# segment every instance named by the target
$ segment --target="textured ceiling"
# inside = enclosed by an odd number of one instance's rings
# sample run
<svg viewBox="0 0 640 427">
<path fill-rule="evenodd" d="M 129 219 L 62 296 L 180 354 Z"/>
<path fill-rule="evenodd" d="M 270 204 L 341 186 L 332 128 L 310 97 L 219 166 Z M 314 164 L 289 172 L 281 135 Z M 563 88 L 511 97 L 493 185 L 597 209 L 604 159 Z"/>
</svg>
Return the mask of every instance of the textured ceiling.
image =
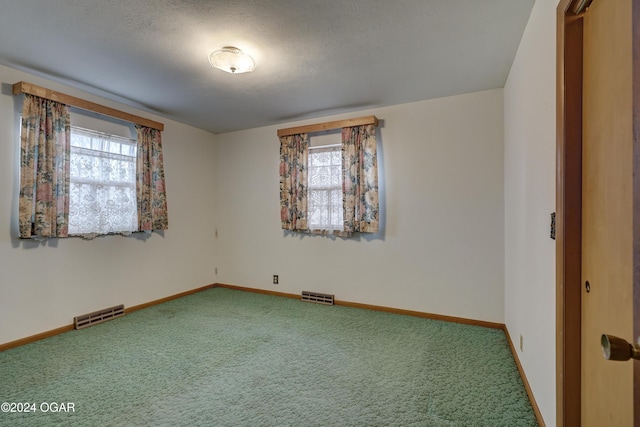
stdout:
<svg viewBox="0 0 640 427">
<path fill-rule="evenodd" d="M 532 7 L 535 0 L 44 0 L 0 0 L 0 63 L 27 71 L 215 133 L 250 128 L 337 113 L 503 87 Z M 231 75 L 212 68 L 208 62 L 208 53 L 226 45 L 237 46 L 256 58 L 257 67 L 254 73 Z"/>
</svg>

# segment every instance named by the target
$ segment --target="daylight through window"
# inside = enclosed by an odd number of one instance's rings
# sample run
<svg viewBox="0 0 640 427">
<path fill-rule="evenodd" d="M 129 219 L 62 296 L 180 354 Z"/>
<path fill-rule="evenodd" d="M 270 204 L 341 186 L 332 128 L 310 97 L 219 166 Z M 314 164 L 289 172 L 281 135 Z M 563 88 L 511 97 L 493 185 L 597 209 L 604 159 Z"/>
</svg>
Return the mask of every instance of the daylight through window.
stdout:
<svg viewBox="0 0 640 427">
<path fill-rule="evenodd" d="M 136 144 L 135 140 L 84 129 L 72 126 L 71 131 L 69 224 L 69 234 L 88 236 L 116 233 L 128 234 L 138 229 L 136 193 Z"/>
<path fill-rule="evenodd" d="M 340 231 L 344 229 L 343 216 L 342 171 L 342 157 L 341 144 L 309 148 L 308 173 L 308 222 L 310 230 L 317 230 Z"/>
</svg>

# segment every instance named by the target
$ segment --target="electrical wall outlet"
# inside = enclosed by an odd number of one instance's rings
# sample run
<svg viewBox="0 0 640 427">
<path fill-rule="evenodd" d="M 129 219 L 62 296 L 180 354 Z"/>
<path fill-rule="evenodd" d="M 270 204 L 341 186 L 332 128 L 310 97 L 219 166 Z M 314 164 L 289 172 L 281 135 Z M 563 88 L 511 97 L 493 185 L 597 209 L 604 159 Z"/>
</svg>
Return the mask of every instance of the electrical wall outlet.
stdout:
<svg viewBox="0 0 640 427">
<path fill-rule="evenodd" d="M 520 341 L 519 345 L 521 353 L 523 350 L 523 337 L 524 336 L 520 335 Z"/>
<path fill-rule="evenodd" d="M 279 276 L 277 275 L 273 275 L 273 284 L 278 284 L 279 282 Z"/>
<path fill-rule="evenodd" d="M 214 273 L 217 277 L 218 272 L 218 268 L 216 267 L 215 266 Z"/>
</svg>

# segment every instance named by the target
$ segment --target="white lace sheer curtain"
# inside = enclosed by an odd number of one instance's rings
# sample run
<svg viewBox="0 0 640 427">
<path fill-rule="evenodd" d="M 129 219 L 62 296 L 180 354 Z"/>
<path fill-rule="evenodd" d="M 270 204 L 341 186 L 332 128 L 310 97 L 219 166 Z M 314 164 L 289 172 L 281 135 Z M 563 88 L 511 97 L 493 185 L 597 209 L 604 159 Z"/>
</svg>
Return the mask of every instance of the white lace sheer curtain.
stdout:
<svg viewBox="0 0 640 427">
<path fill-rule="evenodd" d="M 100 234 L 120 233 L 126 235 L 138 229 L 136 194 L 136 141 L 118 136 L 110 135 L 75 127 L 71 129 L 70 185 L 69 220 L 69 234 L 92 238 Z"/>
<path fill-rule="evenodd" d="M 308 179 L 308 222 L 310 230 L 340 231 L 344 229 L 343 215 L 342 164 L 341 145 L 319 147 L 309 147 Z"/>
</svg>

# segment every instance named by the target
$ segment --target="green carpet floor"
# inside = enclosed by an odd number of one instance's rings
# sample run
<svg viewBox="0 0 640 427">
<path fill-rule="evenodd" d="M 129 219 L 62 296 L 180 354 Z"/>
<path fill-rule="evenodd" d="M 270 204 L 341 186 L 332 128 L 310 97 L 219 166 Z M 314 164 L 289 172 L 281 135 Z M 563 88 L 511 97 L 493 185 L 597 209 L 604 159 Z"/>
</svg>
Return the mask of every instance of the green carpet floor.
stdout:
<svg viewBox="0 0 640 427">
<path fill-rule="evenodd" d="M 537 426 L 536 421 L 503 331 L 345 307 L 316 305 L 295 300 L 216 288 L 133 313 L 106 323 L 64 334 L 0 353 L 0 402 L 36 403 L 36 413 L 0 413 L 1 426 L 432 426 Z M 43 403 L 73 403 L 74 412 L 43 412 Z"/>
</svg>

